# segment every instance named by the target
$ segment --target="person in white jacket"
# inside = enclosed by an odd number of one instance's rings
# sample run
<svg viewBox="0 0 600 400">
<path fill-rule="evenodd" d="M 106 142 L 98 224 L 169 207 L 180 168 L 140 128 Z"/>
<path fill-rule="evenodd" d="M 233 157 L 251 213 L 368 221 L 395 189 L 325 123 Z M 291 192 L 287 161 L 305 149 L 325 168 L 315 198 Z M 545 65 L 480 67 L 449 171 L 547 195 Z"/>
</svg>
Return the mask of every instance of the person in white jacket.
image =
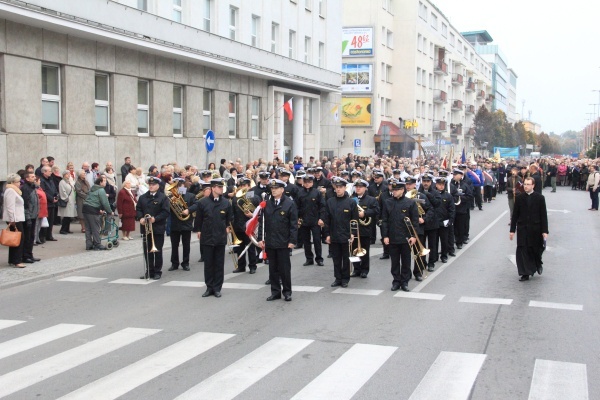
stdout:
<svg viewBox="0 0 600 400">
<path fill-rule="evenodd" d="M 19 232 L 23 232 L 23 223 L 25 219 L 24 201 L 22 197 L 20 186 L 21 177 L 17 174 L 11 173 L 7 177 L 4 195 L 4 200 L 3 219 L 12 229 L 16 228 Z M 8 258 L 9 265 L 20 268 L 24 268 L 25 266 L 22 261 L 24 242 L 24 235 L 21 235 L 21 240 L 19 246 L 15 247 L 9 247 Z"/>
</svg>

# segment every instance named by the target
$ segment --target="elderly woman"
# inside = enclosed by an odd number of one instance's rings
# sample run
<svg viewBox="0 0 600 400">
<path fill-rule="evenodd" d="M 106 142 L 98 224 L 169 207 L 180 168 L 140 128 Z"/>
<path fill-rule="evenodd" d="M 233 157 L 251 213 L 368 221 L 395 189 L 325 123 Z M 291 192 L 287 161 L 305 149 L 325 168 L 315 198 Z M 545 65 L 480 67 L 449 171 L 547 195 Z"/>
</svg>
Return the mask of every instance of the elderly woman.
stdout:
<svg viewBox="0 0 600 400">
<path fill-rule="evenodd" d="M 143 173 L 143 172 L 142 168 L 138 167 L 135 172 L 137 181 L 136 183 L 137 189 L 137 198 L 138 198 L 149 190 L 148 185 L 146 181 L 146 177 Z M 132 193 L 133 191 L 133 184 L 132 186 Z"/>
<path fill-rule="evenodd" d="M 124 180 L 129 182 L 132 193 L 135 195 L 137 194 L 138 186 L 139 186 L 138 173 L 138 169 L 139 169 L 141 175 L 141 168 L 136 168 L 132 165 L 130 165 L 129 168 L 129 172 L 126 176 Z"/>
<path fill-rule="evenodd" d="M 113 215 L 111 207 L 108 201 L 107 195 L 104 189 L 106 185 L 106 176 L 100 175 L 95 181 L 83 205 L 83 212 L 86 225 L 86 250 L 106 250 L 106 247 L 101 244 L 100 234 L 102 218 L 103 213 Z"/>
<path fill-rule="evenodd" d="M 12 173 L 7 176 L 4 197 L 4 203 L 3 218 L 12 230 L 17 230 L 23 233 L 23 223 L 25 219 L 24 201 L 22 197 L 22 192 L 20 188 L 21 182 L 21 177 L 17 174 Z M 22 262 L 24 242 L 24 235 L 21 233 L 21 240 L 18 247 L 9 247 L 8 258 L 9 265 L 20 268 L 26 267 Z"/>
<path fill-rule="evenodd" d="M 75 183 L 77 176 L 76 178 L 75 168 L 73 162 L 68 162 L 67 165 L 67 169 L 70 175 L 70 183 L 73 184 Z"/>
<path fill-rule="evenodd" d="M 66 169 L 62 174 L 63 179 L 59 182 L 58 189 L 59 193 L 58 216 L 61 217 L 61 225 L 60 234 L 68 234 L 73 233 L 70 229 L 71 218 L 76 217 L 77 216 L 76 201 L 76 193 L 74 186 L 71 182 L 71 173 Z"/>
<path fill-rule="evenodd" d="M 119 217 L 121 221 L 121 229 L 123 233 L 123 240 L 131 240 L 130 233 L 135 230 L 135 225 L 136 207 L 137 203 L 134 194 L 132 193 L 129 181 L 125 181 L 121 190 L 119 191 L 117 199 L 117 209 Z"/>
<path fill-rule="evenodd" d="M 79 170 L 76 182 L 75 181 L 74 187 L 76 194 L 76 200 L 77 216 L 81 226 L 81 232 L 85 234 L 85 225 L 84 218 L 82 210 L 84 201 L 87 197 L 90 190 L 90 185 L 86 178 L 86 170 Z"/>
</svg>

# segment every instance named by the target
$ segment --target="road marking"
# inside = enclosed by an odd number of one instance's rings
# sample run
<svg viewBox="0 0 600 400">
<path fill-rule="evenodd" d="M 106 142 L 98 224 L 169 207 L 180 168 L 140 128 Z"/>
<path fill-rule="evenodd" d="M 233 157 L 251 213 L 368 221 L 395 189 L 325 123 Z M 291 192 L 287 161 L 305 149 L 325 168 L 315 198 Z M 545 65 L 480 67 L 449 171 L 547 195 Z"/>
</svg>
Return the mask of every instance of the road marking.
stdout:
<svg viewBox="0 0 600 400">
<path fill-rule="evenodd" d="M 376 248 L 371 247 L 369 250 L 369 257 L 372 257 L 377 256 L 383 254 L 383 247 L 374 247 Z"/>
<path fill-rule="evenodd" d="M 574 400 L 588 400 L 588 389 L 586 365 L 574 363 L 537 359 L 535 364 L 529 396 L 528 400 L 561 400 L 565 399 Z"/>
<path fill-rule="evenodd" d="M 305 399 L 314 400 L 322 399 L 327 400 L 334 399 L 338 400 L 351 399 L 356 393 L 377 371 L 391 356 L 397 349 L 397 347 L 362 344 L 355 344 L 347 351 L 335 362 L 293 397 L 292 400 L 301 400 Z"/>
<path fill-rule="evenodd" d="M 529 302 L 529 306 L 532 307 L 548 308 L 555 309 L 571 310 L 582 311 L 583 309 L 583 305 L 576 304 L 560 303 L 533 301 L 533 300 Z"/>
<path fill-rule="evenodd" d="M 95 398 L 110 399 L 115 399 L 143 384 L 209 350 L 234 336 L 233 334 L 199 332 L 143 359 L 125 367 L 60 398 L 64 400 L 78 399 L 87 400 Z"/>
<path fill-rule="evenodd" d="M 418 293 L 408 292 L 398 292 L 398 293 L 394 295 L 394 297 L 409 298 L 413 299 L 434 300 L 441 300 L 446 296 L 441 294 L 427 293 L 422 293 L 416 292 Z"/>
<path fill-rule="evenodd" d="M 94 325 L 63 324 L 59 324 L 52 327 L 28 334 L 15 339 L 4 342 L 0 344 L 0 360 L 23 351 L 25 351 L 61 338 L 81 331 L 92 327 Z"/>
<path fill-rule="evenodd" d="M 101 356 L 159 332 L 159 329 L 127 328 L 101 338 L 92 341 L 85 344 L 22 368 L 0 376 L 0 397 L 4 397 L 83 364 Z"/>
<path fill-rule="evenodd" d="M 106 278 L 100 278 L 81 276 L 70 276 L 72 277 L 67 277 L 62 279 L 58 279 L 58 281 L 69 282 L 77 282 L 90 283 L 94 283 L 102 281 L 108 279 Z"/>
<path fill-rule="evenodd" d="M 292 286 L 292 291 L 295 292 L 317 292 L 324 288 L 322 287 L 310 286 Z"/>
<path fill-rule="evenodd" d="M 341 294 L 363 295 L 376 296 L 382 293 L 384 291 L 382 290 L 358 289 L 344 288 L 340 288 L 333 291 L 332 293 Z"/>
<path fill-rule="evenodd" d="M 256 290 L 261 289 L 266 287 L 266 285 L 262 284 L 237 283 L 223 283 L 223 288 L 230 289 L 237 289 Z"/>
<path fill-rule="evenodd" d="M 494 298 L 474 297 L 470 297 L 464 296 L 459 299 L 459 302 L 468 303 L 489 304 L 508 305 L 512 304 L 513 299 Z"/>
<path fill-rule="evenodd" d="M 483 236 L 489 230 L 509 212 L 505 211 L 498 216 L 498 217 L 467 244 L 463 246 L 463 249 L 459 250 L 457 248 L 457 253 L 456 257 L 450 257 L 448 262 L 439 267 L 435 271 L 430 273 L 428 279 L 424 280 L 419 284 L 414 288 L 410 290 L 413 292 L 419 292 L 435 279 L 438 275 L 451 265 L 467 250 Z"/>
<path fill-rule="evenodd" d="M 197 281 L 172 281 L 162 284 L 162 286 L 166 286 L 185 287 L 189 287 L 198 288 L 205 287 L 205 282 Z"/>
<path fill-rule="evenodd" d="M 233 399 L 252 385 L 267 375 L 313 342 L 314 340 L 286 338 L 277 338 L 271 340 L 257 349 L 182 394 L 176 399 L 200 399 L 223 400 Z"/>
<path fill-rule="evenodd" d="M 563 210 L 547 209 L 548 212 L 558 212 L 566 214 L 572 212 L 569 210 L 563 209 Z"/>
<path fill-rule="evenodd" d="M 123 279 L 118 279 L 114 281 L 108 283 L 119 284 L 142 285 L 147 285 L 156 282 L 152 279 L 139 279 L 125 278 L 121 278 Z"/>
<path fill-rule="evenodd" d="M 18 325 L 22 323 L 25 323 L 25 321 L 13 320 L 0 320 L 0 330 L 3 329 Z"/>
<path fill-rule="evenodd" d="M 439 399 L 452 400 L 464 400 L 468 399 L 473 385 L 482 366 L 486 358 L 485 354 L 450 352 L 442 351 L 431 366 L 409 399 L 410 400 L 435 400 Z"/>
</svg>

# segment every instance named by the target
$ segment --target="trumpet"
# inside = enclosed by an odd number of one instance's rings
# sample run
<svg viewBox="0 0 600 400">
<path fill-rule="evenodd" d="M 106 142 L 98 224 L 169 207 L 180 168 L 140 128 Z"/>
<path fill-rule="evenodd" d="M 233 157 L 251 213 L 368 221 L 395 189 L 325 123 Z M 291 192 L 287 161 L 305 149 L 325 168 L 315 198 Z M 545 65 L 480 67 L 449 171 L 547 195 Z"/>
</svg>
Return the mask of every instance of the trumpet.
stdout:
<svg viewBox="0 0 600 400">
<path fill-rule="evenodd" d="M 418 190 L 416 189 L 412 189 L 406 193 L 405 197 L 412 200 L 415 200 L 417 205 L 419 217 L 422 218 L 426 213 L 419 201 L 418 196 Z"/>
<path fill-rule="evenodd" d="M 426 267 L 425 263 L 421 257 L 427 256 L 430 252 L 430 250 L 424 247 L 424 246 L 420 240 L 418 234 L 415 229 L 409 217 L 405 217 L 404 221 L 409 231 L 410 235 L 416 239 L 415 244 L 411 245 L 409 244 L 411 251 L 412 256 L 415 262 L 415 264 L 420 271 L 423 278 L 428 278 L 428 271 Z M 407 242 L 408 240 L 411 238 L 407 238 Z"/>
</svg>

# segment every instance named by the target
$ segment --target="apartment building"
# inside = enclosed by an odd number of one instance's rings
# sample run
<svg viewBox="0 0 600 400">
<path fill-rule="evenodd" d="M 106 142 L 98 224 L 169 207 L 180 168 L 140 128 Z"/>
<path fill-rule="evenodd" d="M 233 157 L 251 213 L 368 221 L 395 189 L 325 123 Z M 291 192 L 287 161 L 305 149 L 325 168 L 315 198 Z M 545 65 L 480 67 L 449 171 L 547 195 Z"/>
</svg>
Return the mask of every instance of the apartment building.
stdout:
<svg viewBox="0 0 600 400">
<path fill-rule="evenodd" d="M 361 153 L 366 154 L 380 151 L 383 131 L 390 132 L 390 154 L 409 155 L 418 148 L 415 141 L 419 139 L 424 150 L 444 154 L 452 148 L 472 150 L 473 142 L 472 121 L 479 107 L 490 104 L 492 70 L 490 65 L 486 62 L 434 4 L 426 0 L 359 2 L 345 0 L 343 14 L 343 30 L 350 33 L 346 39 L 351 41 L 355 38 L 350 34 L 357 28 L 371 28 L 372 53 L 343 54 L 342 80 L 347 76 L 344 71 L 348 64 L 372 71 L 370 86 L 351 91 L 343 83 L 342 88 L 342 107 L 351 107 L 355 104 L 370 104 L 370 121 L 357 119 L 358 125 L 352 119 L 342 118 L 342 125 L 345 131 L 345 151 L 352 152 L 354 139 L 361 139 Z"/>
<path fill-rule="evenodd" d="M 72 160 L 78 166 L 83 160 L 119 163 L 126 156 L 131 156 L 135 165 L 146 166 L 174 161 L 205 167 L 209 161 L 240 158 L 245 161 L 260 158 L 308 156 L 335 149 L 342 131 L 333 111 L 341 100 L 340 85 L 341 57 L 338 50 L 341 21 L 339 0 L 228 1 L 222 0 L 52 0 L 0 0 L 0 175 L 15 171 L 45 155 L 55 156 L 58 166 Z M 209 129 L 215 132 L 215 150 L 207 155 L 204 136 Z M 293 119 L 288 118 L 282 105 L 289 101 L 293 108 Z"/>
</svg>

